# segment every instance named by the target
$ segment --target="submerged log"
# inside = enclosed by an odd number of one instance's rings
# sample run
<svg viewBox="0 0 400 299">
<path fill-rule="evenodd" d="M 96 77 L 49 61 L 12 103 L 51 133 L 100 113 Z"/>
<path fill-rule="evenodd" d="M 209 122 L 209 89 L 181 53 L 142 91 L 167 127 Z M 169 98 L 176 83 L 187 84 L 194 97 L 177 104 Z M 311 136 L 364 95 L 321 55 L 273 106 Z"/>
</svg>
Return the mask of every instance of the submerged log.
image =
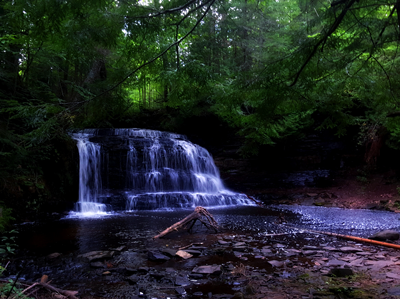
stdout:
<svg viewBox="0 0 400 299">
<path fill-rule="evenodd" d="M 174 231 L 176 231 L 180 228 L 183 228 L 190 223 L 191 223 L 189 228 L 188 231 L 191 231 L 196 221 L 199 221 L 209 229 L 211 228 L 216 232 L 218 232 L 218 225 L 217 223 L 211 214 L 204 208 L 199 206 L 195 208 L 194 212 L 193 212 L 189 215 L 183 219 L 177 222 L 159 234 L 153 237 L 153 239 L 161 238 L 162 237 Z"/>
</svg>

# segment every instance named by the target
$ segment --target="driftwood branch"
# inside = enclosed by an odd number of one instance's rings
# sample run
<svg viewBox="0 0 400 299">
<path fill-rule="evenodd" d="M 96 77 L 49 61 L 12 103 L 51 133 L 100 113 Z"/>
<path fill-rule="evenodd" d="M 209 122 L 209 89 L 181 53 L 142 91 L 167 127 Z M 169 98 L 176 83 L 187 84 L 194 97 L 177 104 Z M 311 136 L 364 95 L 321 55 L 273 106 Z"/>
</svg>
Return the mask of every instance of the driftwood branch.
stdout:
<svg viewBox="0 0 400 299">
<path fill-rule="evenodd" d="M 387 247 L 396 249 L 400 249 L 400 245 L 394 244 L 391 243 L 378 241 L 365 238 L 358 237 L 347 235 L 340 234 L 328 232 L 314 230 L 306 229 L 302 229 L 304 228 L 300 229 L 309 232 L 318 234 L 322 234 L 350 240 L 355 241 L 373 244 Z"/>
<path fill-rule="evenodd" d="M 51 285 L 46 281 L 48 281 L 48 277 L 47 275 L 43 275 L 40 282 L 34 283 L 23 290 L 22 289 L 21 294 L 28 293 L 26 292 L 30 291 L 29 294 L 33 292 L 36 287 L 40 288 L 44 288 L 50 291 L 58 293 L 68 298 L 73 299 L 79 299 L 75 296 L 78 292 L 77 291 L 63 290 L 55 287 Z"/>
<path fill-rule="evenodd" d="M 194 211 L 183 219 L 177 222 L 159 234 L 153 237 L 153 239 L 161 238 L 162 237 L 174 231 L 176 231 L 180 228 L 183 228 L 190 224 L 189 231 L 191 230 L 194 225 L 196 221 L 198 221 L 205 225 L 208 229 L 214 229 L 215 232 L 218 232 L 218 224 L 213 217 L 207 210 L 202 207 L 196 207 Z"/>
</svg>

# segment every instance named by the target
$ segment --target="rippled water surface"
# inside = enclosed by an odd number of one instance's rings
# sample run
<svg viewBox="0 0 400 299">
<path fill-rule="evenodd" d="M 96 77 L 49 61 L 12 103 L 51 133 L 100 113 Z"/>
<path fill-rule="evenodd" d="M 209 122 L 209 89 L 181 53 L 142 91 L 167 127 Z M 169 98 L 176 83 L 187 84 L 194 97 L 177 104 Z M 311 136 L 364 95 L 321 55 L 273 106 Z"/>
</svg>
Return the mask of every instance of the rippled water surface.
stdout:
<svg viewBox="0 0 400 299">
<path fill-rule="evenodd" d="M 73 218 L 32 225 L 28 224 L 20 226 L 20 249 L 26 253 L 45 255 L 53 252 L 68 253 L 83 253 L 94 250 L 103 250 L 124 245 L 133 248 L 145 247 L 148 241 L 154 236 L 171 225 L 190 214 L 193 210 L 181 210 L 177 211 L 143 211 L 110 215 L 100 218 Z M 290 232 L 297 233 L 301 228 L 333 232 L 364 237 L 370 236 L 374 232 L 386 229 L 395 229 L 400 230 L 400 215 L 391 212 L 362 210 L 348 210 L 336 208 L 330 208 L 307 206 L 282 206 L 272 206 L 265 209 L 257 207 L 216 208 L 209 210 L 214 216 L 218 223 L 230 232 L 247 232 L 259 236 L 270 234 Z"/>
</svg>

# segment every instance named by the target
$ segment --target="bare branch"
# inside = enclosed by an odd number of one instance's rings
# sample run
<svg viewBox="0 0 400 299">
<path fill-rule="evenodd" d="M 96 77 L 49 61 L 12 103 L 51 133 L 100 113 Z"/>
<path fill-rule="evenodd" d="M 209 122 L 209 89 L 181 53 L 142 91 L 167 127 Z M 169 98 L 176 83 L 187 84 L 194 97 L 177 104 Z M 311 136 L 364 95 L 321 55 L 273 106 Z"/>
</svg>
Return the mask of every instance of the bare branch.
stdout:
<svg viewBox="0 0 400 299">
<path fill-rule="evenodd" d="M 296 73 L 294 81 L 289 85 L 290 87 L 294 86 L 297 82 L 301 74 L 310 61 L 317 51 L 320 45 L 326 42 L 326 41 L 330 36 L 330 35 L 334 33 L 344 18 L 346 14 L 349 9 L 357 0 L 350 0 L 347 4 L 343 9 L 340 15 L 335 20 L 335 21 L 324 37 L 319 40 L 314 46 L 311 52 L 304 63 L 303 64 L 298 72 Z"/>
<path fill-rule="evenodd" d="M 135 19 L 140 18 L 152 18 L 160 16 L 166 14 L 174 13 L 175 12 L 180 11 L 187 8 L 188 7 L 192 4 L 196 2 L 198 0 L 192 0 L 181 6 L 170 9 L 165 10 L 154 14 L 153 15 L 141 16 L 130 17 L 128 16 L 125 18 L 131 19 L 131 18 Z"/>
</svg>

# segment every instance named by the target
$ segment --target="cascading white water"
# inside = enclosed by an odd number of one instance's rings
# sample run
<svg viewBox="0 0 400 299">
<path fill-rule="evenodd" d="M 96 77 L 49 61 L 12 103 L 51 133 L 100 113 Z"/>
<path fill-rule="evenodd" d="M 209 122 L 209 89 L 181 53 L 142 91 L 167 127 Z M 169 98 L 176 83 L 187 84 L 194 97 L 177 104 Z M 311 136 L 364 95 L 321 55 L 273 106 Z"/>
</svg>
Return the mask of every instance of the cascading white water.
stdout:
<svg viewBox="0 0 400 299">
<path fill-rule="evenodd" d="M 185 136 L 160 131 L 137 129 L 92 129 L 73 134 L 74 139 L 78 140 L 78 146 L 80 157 L 80 185 L 78 210 L 83 213 L 100 213 L 105 212 L 106 206 L 113 209 L 138 210 L 149 210 L 165 208 L 186 208 L 198 206 L 248 205 L 253 203 L 245 195 L 232 192 L 224 187 L 212 158 L 207 150 L 186 140 Z"/>
<path fill-rule="evenodd" d="M 82 134 L 75 134 L 75 138 L 77 141 L 77 145 L 80 159 L 79 182 L 79 200 L 76 209 L 85 214 L 92 214 L 105 213 L 106 206 L 98 201 L 99 196 L 102 190 L 102 183 L 100 175 L 101 163 L 101 149 L 100 145 L 92 143 L 88 141 L 88 134 L 80 133 Z"/>
</svg>

